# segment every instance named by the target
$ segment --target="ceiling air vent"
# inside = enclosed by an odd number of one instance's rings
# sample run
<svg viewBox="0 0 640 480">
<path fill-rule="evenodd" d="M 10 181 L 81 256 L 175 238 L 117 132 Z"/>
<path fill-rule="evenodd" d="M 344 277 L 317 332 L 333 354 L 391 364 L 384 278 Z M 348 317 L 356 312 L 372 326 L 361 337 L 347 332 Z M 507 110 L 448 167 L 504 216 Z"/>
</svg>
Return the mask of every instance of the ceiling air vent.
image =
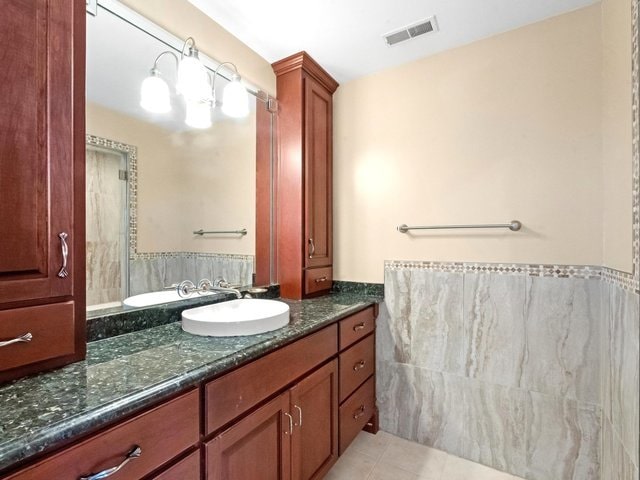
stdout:
<svg viewBox="0 0 640 480">
<path fill-rule="evenodd" d="M 383 36 L 387 45 L 392 46 L 405 41 L 428 33 L 437 32 L 438 28 L 435 16 L 429 18 L 407 26 L 384 35 Z"/>
</svg>

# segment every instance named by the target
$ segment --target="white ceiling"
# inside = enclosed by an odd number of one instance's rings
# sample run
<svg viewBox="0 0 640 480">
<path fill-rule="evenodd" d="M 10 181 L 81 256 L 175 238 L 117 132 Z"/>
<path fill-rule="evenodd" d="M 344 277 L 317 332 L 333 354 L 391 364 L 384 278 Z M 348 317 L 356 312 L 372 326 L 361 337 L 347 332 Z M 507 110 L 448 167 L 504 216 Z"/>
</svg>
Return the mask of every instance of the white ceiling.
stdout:
<svg viewBox="0 0 640 480">
<path fill-rule="evenodd" d="M 595 3 L 600 0 L 270 0 L 247 0 L 235 1 L 213 0 L 188 0 L 219 24 L 271 63 L 304 49 L 341 83 L 380 70 L 398 65 L 532 23 Z M 384 42 L 382 35 L 433 15 L 437 17 L 440 33 L 425 35 L 388 48 Z"/>
</svg>

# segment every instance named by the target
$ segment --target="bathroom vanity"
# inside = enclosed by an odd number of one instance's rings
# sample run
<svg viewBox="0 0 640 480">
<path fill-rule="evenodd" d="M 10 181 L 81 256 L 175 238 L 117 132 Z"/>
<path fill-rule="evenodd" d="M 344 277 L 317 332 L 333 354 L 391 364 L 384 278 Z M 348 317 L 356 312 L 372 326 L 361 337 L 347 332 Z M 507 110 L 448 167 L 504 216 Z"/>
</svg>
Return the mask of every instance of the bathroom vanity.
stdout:
<svg viewBox="0 0 640 480">
<path fill-rule="evenodd" d="M 199 337 L 182 332 L 177 322 L 88 344 L 88 360 L 40 376 L 26 378 L 0 389 L 0 424 L 7 427 L 0 442 L 0 466 L 7 480 L 50 478 L 92 479 L 94 474 L 122 465 L 110 478 L 201 479 L 291 478 L 298 479 L 322 478 L 362 428 L 377 429 L 375 406 L 375 323 L 377 303 L 348 295 L 332 295 L 291 303 L 291 324 L 279 330 L 254 336 L 221 338 Z M 9 418 L 19 410 L 20 418 L 9 423 Z M 7 408 L 11 398 L 20 401 Z"/>
</svg>

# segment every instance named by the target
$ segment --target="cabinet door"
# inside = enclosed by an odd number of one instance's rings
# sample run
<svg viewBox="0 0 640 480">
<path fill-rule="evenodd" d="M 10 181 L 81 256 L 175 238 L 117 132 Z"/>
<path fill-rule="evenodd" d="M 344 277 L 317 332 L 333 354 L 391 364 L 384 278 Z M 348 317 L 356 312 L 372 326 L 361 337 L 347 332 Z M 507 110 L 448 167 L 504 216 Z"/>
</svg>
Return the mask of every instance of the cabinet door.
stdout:
<svg viewBox="0 0 640 480">
<path fill-rule="evenodd" d="M 305 128 L 304 133 L 305 155 L 305 228 L 306 241 L 305 250 L 305 267 L 315 267 L 332 265 L 332 97 L 325 88 L 307 76 L 305 82 Z"/>
<path fill-rule="evenodd" d="M 286 392 L 238 422 L 206 444 L 207 480 L 246 480 L 250 479 L 271 480 L 289 480 L 291 475 L 290 462 L 290 439 L 292 427 L 289 414 L 289 393 Z"/>
<path fill-rule="evenodd" d="M 292 480 L 299 480 L 322 479 L 338 458 L 338 401 L 337 360 L 334 360 L 303 380 L 290 390 L 291 394 L 291 413 L 294 418 L 294 432 L 292 436 Z"/>
<path fill-rule="evenodd" d="M 73 126 L 74 76 L 73 48 L 74 18 L 81 6 L 71 0 L 14 0 L 3 3 L 3 12 L 0 16 L 0 43 L 4 45 L 0 75 L 0 199 L 0 304 L 71 295 L 74 252 L 73 212 L 74 158 Z M 68 251 L 67 276 L 58 274 L 63 264 L 62 233 L 66 233 Z"/>
</svg>

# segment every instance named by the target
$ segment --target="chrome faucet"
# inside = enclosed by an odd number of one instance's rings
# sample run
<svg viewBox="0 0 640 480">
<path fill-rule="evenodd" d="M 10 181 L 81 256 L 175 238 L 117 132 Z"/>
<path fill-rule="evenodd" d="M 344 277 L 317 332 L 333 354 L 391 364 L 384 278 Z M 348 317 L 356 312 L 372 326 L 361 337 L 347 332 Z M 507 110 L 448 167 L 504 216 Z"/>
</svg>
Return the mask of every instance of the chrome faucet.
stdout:
<svg viewBox="0 0 640 480">
<path fill-rule="evenodd" d="M 209 280 L 205 279 L 201 280 L 198 285 L 198 288 L 207 291 L 214 291 L 219 292 L 232 293 L 236 295 L 236 298 L 241 299 L 243 294 L 236 288 L 235 288 L 230 284 L 222 277 L 217 277 L 213 284 Z"/>
</svg>

